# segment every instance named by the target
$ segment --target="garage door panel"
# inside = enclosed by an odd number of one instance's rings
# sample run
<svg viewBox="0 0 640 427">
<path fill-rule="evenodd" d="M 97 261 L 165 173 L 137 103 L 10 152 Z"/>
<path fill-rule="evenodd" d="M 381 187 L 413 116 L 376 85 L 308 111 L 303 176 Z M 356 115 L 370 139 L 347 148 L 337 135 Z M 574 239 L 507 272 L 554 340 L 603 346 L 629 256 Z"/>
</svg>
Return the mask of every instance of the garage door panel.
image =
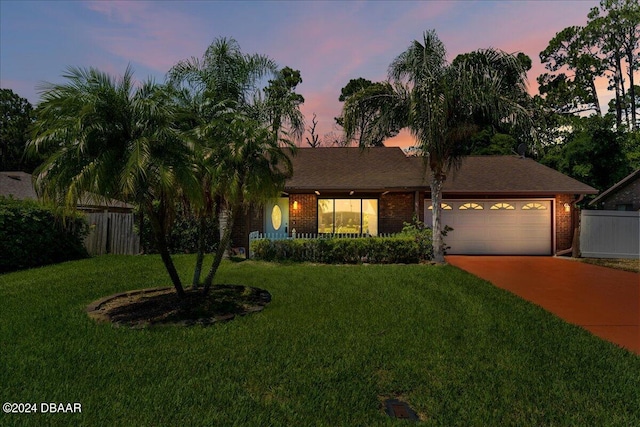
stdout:
<svg viewBox="0 0 640 427">
<path fill-rule="evenodd" d="M 453 201 L 443 200 L 453 208 L 442 212 L 442 224 L 454 228 L 445 238 L 445 244 L 450 247 L 448 254 L 480 254 L 547 255 L 551 253 L 552 237 L 551 200 L 505 200 L 485 201 L 463 200 Z M 431 204 L 425 200 L 425 220 L 430 224 L 432 211 L 426 208 Z M 483 207 L 483 209 L 472 209 L 472 207 Z"/>
</svg>

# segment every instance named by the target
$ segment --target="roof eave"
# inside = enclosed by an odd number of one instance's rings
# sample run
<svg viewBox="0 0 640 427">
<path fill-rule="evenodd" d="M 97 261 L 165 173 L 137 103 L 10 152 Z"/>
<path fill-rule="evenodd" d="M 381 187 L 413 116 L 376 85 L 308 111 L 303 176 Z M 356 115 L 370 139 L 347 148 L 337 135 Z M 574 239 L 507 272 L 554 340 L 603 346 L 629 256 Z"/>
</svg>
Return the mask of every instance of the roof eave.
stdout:
<svg viewBox="0 0 640 427">
<path fill-rule="evenodd" d="M 640 175 L 640 168 L 630 174 L 608 189 L 603 192 L 589 203 L 590 206 L 596 204 L 604 198 L 613 192 L 622 187 L 635 178 Z"/>
</svg>

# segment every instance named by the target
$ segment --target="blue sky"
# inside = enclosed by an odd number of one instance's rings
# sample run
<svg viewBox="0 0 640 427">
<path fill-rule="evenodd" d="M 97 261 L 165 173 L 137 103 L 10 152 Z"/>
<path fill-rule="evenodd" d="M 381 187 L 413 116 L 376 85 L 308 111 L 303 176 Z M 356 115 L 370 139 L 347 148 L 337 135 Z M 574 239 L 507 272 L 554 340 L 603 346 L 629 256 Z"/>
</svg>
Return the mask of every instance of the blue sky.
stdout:
<svg viewBox="0 0 640 427">
<path fill-rule="evenodd" d="M 340 89 L 352 78 L 384 79 L 390 62 L 427 29 L 435 29 L 447 48 L 450 60 L 458 54 L 482 48 L 494 47 L 510 52 L 524 52 L 534 60 L 534 66 L 529 75 L 532 94 L 537 91 L 536 77 L 544 70 L 537 57 L 555 33 L 570 25 L 584 25 L 589 9 L 598 5 L 597 0 L 549 1 L 317 1 L 131 1 L 36 1 L 0 0 L 0 87 L 11 89 L 34 104 L 38 103 L 37 85 L 42 82 L 62 82 L 61 75 L 68 66 L 95 67 L 118 76 L 131 64 L 139 81 L 151 76 L 161 82 L 171 66 L 180 60 L 203 54 L 207 46 L 217 37 L 235 37 L 244 52 L 266 54 L 280 65 L 300 69 L 303 81 L 298 90 L 306 99 L 303 111 L 309 123 L 314 112 L 318 117 L 318 134 L 334 131 L 333 117 L 339 115 L 341 106 L 338 100 Z M 409 145 L 405 135 L 389 145 Z"/>
</svg>

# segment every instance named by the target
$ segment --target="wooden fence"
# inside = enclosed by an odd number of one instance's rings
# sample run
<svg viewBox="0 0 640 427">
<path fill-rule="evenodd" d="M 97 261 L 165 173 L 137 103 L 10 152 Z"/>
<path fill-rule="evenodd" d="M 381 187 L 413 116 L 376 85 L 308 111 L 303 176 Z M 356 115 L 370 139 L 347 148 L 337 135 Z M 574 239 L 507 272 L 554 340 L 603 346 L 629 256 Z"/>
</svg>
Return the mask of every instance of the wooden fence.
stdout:
<svg viewBox="0 0 640 427">
<path fill-rule="evenodd" d="M 140 251 L 140 239 L 134 229 L 134 213 L 100 212 L 86 213 L 90 229 L 89 233 L 85 239 L 84 246 L 91 255 L 116 254 L 138 254 Z"/>
<path fill-rule="evenodd" d="M 580 248 L 582 256 L 590 258 L 640 258 L 640 212 L 593 210 L 582 210 L 581 215 Z"/>
</svg>

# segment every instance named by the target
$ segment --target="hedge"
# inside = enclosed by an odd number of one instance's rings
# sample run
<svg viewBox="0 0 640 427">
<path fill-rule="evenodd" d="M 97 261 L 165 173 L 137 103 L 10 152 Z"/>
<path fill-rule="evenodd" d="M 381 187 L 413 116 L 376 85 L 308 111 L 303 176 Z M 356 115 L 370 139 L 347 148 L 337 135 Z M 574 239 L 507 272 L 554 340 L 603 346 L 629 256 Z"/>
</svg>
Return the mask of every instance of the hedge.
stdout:
<svg viewBox="0 0 640 427">
<path fill-rule="evenodd" d="M 167 240 L 169 251 L 173 254 L 183 254 L 196 253 L 198 249 L 199 225 L 199 219 L 188 212 L 179 204 L 176 208 L 176 216 L 172 224 Z M 139 221 L 136 221 L 135 227 L 136 231 L 141 238 L 141 246 L 145 254 L 157 254 L 158 250 L 148 216 L 142 215 L 143 220 L 142 229 L 141 231 Z M 219 240 L 219 230 L 216 217 L 212 216 L 206 220 L 205 234 L 204 237 L 205 253 L 212 253 L 216 250 Z M 140 212 L 137 209 L 136 214 L 139 219 Z"/>
<path fill-rule="evenodd" d="M 83 245 L 84 238 L 89 230 L 83 215 L 77 214 L 66 218 L 64 222 L 50 209 L 37 202 L 28 200 L 16 200 L 12 198 L 0 197 L 0 273 L 41 266 L 49 264 L 88 257 L 89 256 Z"/>
<path fill-rule="evenodd" d="M 371 263 L 415 263 L 432 259 L 432 253 L 424 241 L 413 236 L 405 236 L 401 235 L 394 237 L 331 238 L 309 239 L 292 239 L 280 240 L 260 239 L 252 242 L 251 249 L 256 259 L 268 261 L 282 261 L 355 264 L 364 262 Z"/>
</svg>

